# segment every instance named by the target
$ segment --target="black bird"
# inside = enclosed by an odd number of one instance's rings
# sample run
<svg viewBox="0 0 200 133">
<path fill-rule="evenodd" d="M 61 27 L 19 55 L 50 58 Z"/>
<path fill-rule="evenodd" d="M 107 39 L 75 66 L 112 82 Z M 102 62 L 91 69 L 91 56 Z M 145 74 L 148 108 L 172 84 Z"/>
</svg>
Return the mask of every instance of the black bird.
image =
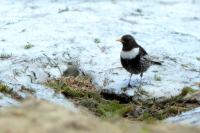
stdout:
<svg viewBox="0 0 200 133">
<path fill-rule="evenodd" d="M 131 87 L 130 83 L 132 75 L 133 74 L 140 74 L 141 78 L 141 82 L 142 81 L 142 77 L 144 72 L 152 65 L 161 65 L 161 63 L 159 62 L 153 61 L 146 51 L 139 45 L 131 35 L 125 35 L 121 37 L 121 39 L 116 40 L 121 42 L 123 47 L 122 48 L 120 56 L 122 65 L 127 71 L 131 73 L 128 85 L 128 87 Z"/>
</svg>

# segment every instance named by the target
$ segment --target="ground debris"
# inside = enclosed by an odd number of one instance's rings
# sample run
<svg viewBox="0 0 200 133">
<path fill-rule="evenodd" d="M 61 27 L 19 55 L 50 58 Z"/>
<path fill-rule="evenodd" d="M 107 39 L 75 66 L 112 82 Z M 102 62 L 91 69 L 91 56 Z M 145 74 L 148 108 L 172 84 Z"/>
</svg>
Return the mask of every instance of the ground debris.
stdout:
<svg viewBox="0 0 200 133">
<path fill-rule="evenodd" d="M 0 92 L 11 97 L 12 98 L 18 101 L 22 101 L 24 98 L 11 88 L 8 87 L 8 86 L 1 83 L 0 84 Z"/>
<path fill-rule="evenodd" d="M 127 118 L 130 120 L 146 121 L 162 120 L 171 116 L 174 116 L 186 111 L 187 111 L 199 106 L 199 102 L 193 100 L 191 103 L 191 99 L 186 99 L 186 96 L 190 94 L 197 93 L 193 89 L 189 87 L 185 87 L 179 95 L 169 98 L 151 98 L 143 100 L 139 98 L 135 100 L 135 97 L 128 96 L 125 94 L 117 94 L 111 93 L 104 91 L 98 91 L 92 83 L 91 78 L 87 76 L 78 76 L 76 77 L 71 76 L 67 77 L 63 77 L 59 79 L 55 80 L 48 81 L 46 84 L 50 87 L 62 93 L 68 98 L 69 98 L 78 106 L 82 106 L 86 108 L 92 112 L 96 115 L 104 119 Z"/>
</svg>

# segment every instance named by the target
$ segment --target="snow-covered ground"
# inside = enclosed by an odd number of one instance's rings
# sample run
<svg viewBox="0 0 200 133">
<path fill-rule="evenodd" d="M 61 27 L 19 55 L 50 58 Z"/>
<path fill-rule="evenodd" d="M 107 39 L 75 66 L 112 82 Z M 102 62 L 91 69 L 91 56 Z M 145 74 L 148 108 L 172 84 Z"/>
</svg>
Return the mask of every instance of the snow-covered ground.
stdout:
<svg viewBox="0 0 200 133">
<path fill-rule="evenodd" d="M 92 76 L 93 82 L 97 87 L 110 90 L 121 94 L 121 89 L 127 85 L 129 75 L 121 66 L 119 56 L 122 45 L 114 40 L 125 34 L 132 34 L 140 45 L 142 45 L 150 55 L 157 57 L 159 60 L 164 62 L 162 67 L 155 66 L 151 67 L 144 75 L 143 84 L 143 89 L 147 91 L 152 96 L 158 97 L 165 96 L 177 95 L 183 87 L 188 86 L 199 89 L 197 86 L 192 86 L 200 80 L 200 1 L 196 0 L 122 0 L 30 0 L 0 0 L 0 62 L 0 80 L 8 85 L 13 87 L 16 92 L 25 97 L 27 93 L 19 92 L 21 85 L 36 90 L 35 96 L 58 103 L 62 103 L 71 107 L 73 106 L 59 94 L 54 93 L 53 90 L 48 89 L 41 84 L 47 79 L 60 77 L 63 71 L 67 69 L 67 63 L 72 60 L 78 61 L 81 70 L 86 73 Z M 1 106 L 12 104 L 16 102 L 8 97 L 1 96 L 0 103 Z M 136 75 L 132 77 L 132 84 L 139 84 L 140 77 Z M 133 96 L 135 88 L 131 88 L 127 93 Z M 32 44 L 33 48 L 28 49 L 23 48 L 28 44 Z M 7 56 L 11 57 L 4 59 Z"/>
<path fill-rule="evenodd" d="M 173 123 L 186 124 L 190 124 L 198 126 L 200 126 L 200 108 L 195 108 L 197 109 L 194 109 L 190 111 L 183 113 L 182 114 L 175 117 L 171 117 L 165 120 L 166 122 Z"/>
</svg>

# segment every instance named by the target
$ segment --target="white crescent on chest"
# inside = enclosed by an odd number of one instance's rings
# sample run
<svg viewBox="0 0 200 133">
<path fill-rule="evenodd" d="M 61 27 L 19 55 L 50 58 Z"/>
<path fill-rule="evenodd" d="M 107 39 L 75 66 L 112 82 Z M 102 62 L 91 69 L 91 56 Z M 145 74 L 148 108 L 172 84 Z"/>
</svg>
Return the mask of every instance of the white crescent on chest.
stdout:
<svg viewBox="0 0 200 133">
<path fill-rule="evenodd" d="M 122 49 L 120 56 L 124 59 L 132 59 L 136 57 L 139 53 L 139 48 L 133 48 L 132 50 L 128 51 L 123 51 Z"/>
</svg>

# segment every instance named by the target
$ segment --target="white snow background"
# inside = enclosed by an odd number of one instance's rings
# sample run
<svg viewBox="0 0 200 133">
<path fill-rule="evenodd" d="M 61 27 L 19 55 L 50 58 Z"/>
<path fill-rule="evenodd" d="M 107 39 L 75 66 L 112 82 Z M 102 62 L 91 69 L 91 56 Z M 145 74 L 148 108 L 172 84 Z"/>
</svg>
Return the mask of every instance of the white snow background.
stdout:
<svg viewBox="0 0 200 133">
<path fill-rule="evenodd" d="M 7 59 L 0 58 L 0 81 L 5 83 L 13 88 L 16 92 L 26 98 L 27 94 L 19 91 L 19 88 L 23 85 L 36 91 L 35 96 L 39 98 L 46 99 L 73 108 L 73 105 L 65 99 L 62 95 L 54 93 L 54 91 L 42 85 L 47 79 L 55 78 L 59 78 L 63 71 L 67 69 L 67 63 L 72 59 L 78 61 L 81 71 L 90 75 L 93 79 L 93 83 L 100 89 L 106 89 L 118 93 L 122 93 L 121 88 L 127 86 L 129 75 L 121 66 L 120 59 L 121 44 L 115 41 L 124 34 L 132 34 L 140 45 L 145 48 L 150 55 L 157 57 L 157 59 L 164 62 L 162 66 L 152 66 L 144 75 L 143 84 L 143 89 L 149 93 L 152 97 L 167 97 L 178 94 L 183 87 L 190 86 L 199 90 L 198 86 L 193 86 L 195 83 L 200 81 L 200 1 L 196 0 L 0 0 L 0 57 L 10 55 L 11 57 Z M 0 106 L 6 106 L 14 104 L 18 104 L 18 102 L 1 93 Z M 140 79 L 139 75 L 133 75 L 131 85 L 138 84 Z M 135 87 L 127 91 L 127 94 L 133 95 Z M 35 46 L 28 49 L 23 48 L 29 43 Z"/>
</svg>

